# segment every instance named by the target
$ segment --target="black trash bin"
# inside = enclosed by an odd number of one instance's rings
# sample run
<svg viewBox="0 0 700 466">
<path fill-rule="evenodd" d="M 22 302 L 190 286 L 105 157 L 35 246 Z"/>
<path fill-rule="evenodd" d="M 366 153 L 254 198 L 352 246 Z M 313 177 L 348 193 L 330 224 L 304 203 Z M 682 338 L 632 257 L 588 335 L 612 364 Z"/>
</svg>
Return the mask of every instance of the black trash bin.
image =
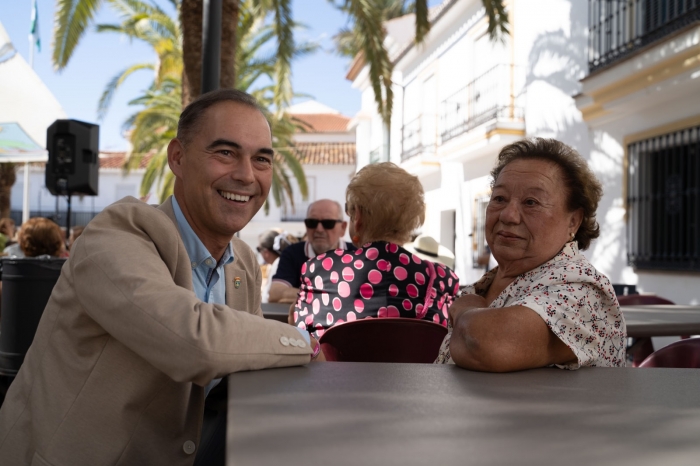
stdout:
<svg viewBox="0 0 700 466">
<path fill-rule="evenodd" d="M 33 340 L 39 322 L 54 287 L 59 277 L 61 269 L 67 259 L 61 258 L 2 258 L 0 262 L 0 278 L 2 282 L 2 292 L 0 324 L 0 375 L 12 378 L 16 375 Z"/>
</svg>

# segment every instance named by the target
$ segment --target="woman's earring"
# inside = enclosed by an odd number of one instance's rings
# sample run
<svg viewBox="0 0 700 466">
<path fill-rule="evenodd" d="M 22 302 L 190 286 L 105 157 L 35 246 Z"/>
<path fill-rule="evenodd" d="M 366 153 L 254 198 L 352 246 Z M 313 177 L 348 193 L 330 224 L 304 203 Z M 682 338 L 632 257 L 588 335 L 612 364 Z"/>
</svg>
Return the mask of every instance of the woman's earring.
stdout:
<svg viewBox="0 0 700 466">
<path fill-rule="evenodd" d="M 575 233 L 573 232 L 570 233 L 571 239 L 572 241 L 575 237 Z"/>
<path fill-rule="evenodd" d="M 352 242 L 356 244 L 358 244 L 360 239 L 359 235 L 355 235 L 351 237 Z"/>
</svg>

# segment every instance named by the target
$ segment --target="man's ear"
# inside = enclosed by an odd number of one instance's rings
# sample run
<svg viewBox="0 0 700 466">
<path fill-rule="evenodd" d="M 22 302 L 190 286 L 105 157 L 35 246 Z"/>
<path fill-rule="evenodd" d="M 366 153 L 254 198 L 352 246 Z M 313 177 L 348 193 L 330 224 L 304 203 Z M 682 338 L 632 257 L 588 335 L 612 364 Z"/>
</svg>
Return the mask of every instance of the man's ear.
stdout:
<svg viewBox="0 0 700 466">
<path fill-rule="evenodd" d="M 182 170 L 182 159 L 184 155 L 184 147 L 182 143 L 179 139 L 175 138 L 170 141 L 167 150 L 167 154 L 168 164 L 170 168 L 173 173 L 177 178 L 181 178 Z"/>
</svg>

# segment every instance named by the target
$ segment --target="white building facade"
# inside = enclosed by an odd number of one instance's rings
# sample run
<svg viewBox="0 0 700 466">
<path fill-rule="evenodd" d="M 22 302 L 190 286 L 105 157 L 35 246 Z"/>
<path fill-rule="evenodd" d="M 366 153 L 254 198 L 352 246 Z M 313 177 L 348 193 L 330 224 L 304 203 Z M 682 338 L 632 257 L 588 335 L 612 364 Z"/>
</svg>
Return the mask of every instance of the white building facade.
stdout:
<svg viewBox="0 0 700 466">
<path fill-rule="evenodd" d="M 486 17 L 481 0 L 447 0 L 431 10 L 432 29 L 423 45 L 412 44 L 413 16 L 387 22 L 387 42 L 394 65 L 394 106 L 391 127 L 385 130 L 376 111 L 366 67 L 357 59 L 348 76 L 362 93 L 362 109 L 357 121 L 357 168 L 378 160 L 391 160 L 420 177 L 426 192 L 427 214 L 423 231 L 456 253 L 456 270 L 464 284 L 476 281 L 485 270 L 475 262 L 485 251 L 483 215 L 490 192 L 490 171 L 501 147 L 520 138 L 538 136 L 555 138 L 575 148 L 588 162 L 603 184 L 605 194 L 597 211 L 602 234 L 584 254 L 616 284 L 636 285 L 639 291 L 656 293 L 680 304 L 700 303 L 700 107 L 700 8 L 691 3 L 645 0 L 507 0 L 511 34 L 502 44 L 489 41 Z"/>
</svg>

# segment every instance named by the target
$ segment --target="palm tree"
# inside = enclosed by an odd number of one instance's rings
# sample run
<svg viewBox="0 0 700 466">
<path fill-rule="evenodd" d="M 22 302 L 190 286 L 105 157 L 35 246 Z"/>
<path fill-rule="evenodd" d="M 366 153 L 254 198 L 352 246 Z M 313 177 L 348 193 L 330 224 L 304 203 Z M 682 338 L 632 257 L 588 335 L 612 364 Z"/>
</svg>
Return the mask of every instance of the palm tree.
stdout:
<svg viewBox="0 0 700 466">
<path fill-rule="evenodd" d="M 142 158 L 147 154 L 151 155 L 140 189 L 141 196 L 146 196 L 157 183 L 158 197 L 162 200 L 172 193 L 173 177 L 167 166 L 167 144 L 176 134 L 182 99 L 181 94 L 183 87 L 178 72 L 171 72 L 159 80 L 155 79 L 150 89 L 140 96 L 129 103 L 144 107 L 131 116 L 124 124 L 124 129 L 129 131 L 132 150 L 125 169 L 129 170 L 138 166 Z M 275 55 L 261 56 L 262 49 L 276 36 L 273 27 L 264 23 L 264 17 L 257 8 L 241 8 L 236 40 L 238 44 L 235 66 L 238 71 L 236 88 L 250 93 L 256 97 L 263 107 L 273 106 L 275 90 L 273 85 L 253 88 L 260 77 L 272 78 L 275 70 Z M 287 200 L 293 207 L 292 186 L 293 177 L 304 199 L 308 192 L 303 168 L 298 160 L 292 137 L 299 126 L 284 113 L 267 114 L 271 124 L 274 147 L 277 151 L 273 172 L 272 197 L 277 205 L 286 209 Z M 101 103 L 109 104 L 109 99 L 103 97 L 113 95 L 115 88 L 128 74 L 122 73 L 114 78 L 105 89 Z M 303 43 L 294 49 L 293 58 L 312 52 L 317 48 L 315 44 Z M 119 31 L 133 38 L 138 37 L 129 29 L 122 27 Z M 99 29 L 117 31 L 117 27 L 103 28 Z M 125 23 L 130 23 L 132 19 L 126 18 Z M 269 211 L 269 206 L 266 202 L 265 211 Z M 178 66 L 173 66 L 173 70 L 178 71 Z M 101 105 L 101 109 L 106 110 L 106 106 Z"/>
<path fill-rule="evenodd" d="M 364 38 L 361 51 L 369 67 L 369 73 L 379 113 L 388 126 L 391 118 L 393 95 L 391 84 L 392 64 L 384 47 L 385 31 L 382 25 L 382 0 L 327 0 L 346 12 L 353 21 L 355 30 Z M 291 90 L 289 82 L 290 66 L 294 48 L 293 29 L 295 24 L 291 14 L 291 0 L 252 0 L 251 4 L 273 14 L 277 41 L 274 81 L 276 83 L 273 100 L 279 112 L 291 100 Z M 58 0 L 58 5 L 55 22 L 53 59 L 55 67 L 60 70 L 65 67 L 103 0 Z M 182 76 L 182 98 L 185 105 L 199 94 L 201 89 L 202 11 L 202 0 L 181 0 L 180 15 L 182 30 L 183 69 Z M 235 66 L 237 17 L 240 12 L 241 0 L 223 0 L 222 27 L 222 75 L 220 83 L 222 87 L 234 87 L 236 74 Z M 508 21 L 503 0 L 482 0 L 489 20 L 488 32 L 494 40 L 508 32 Z M 421 42 L 430 29 L 427 0 L 413 0 L 416 17 L 416 41 Z M 136 0 L 104 0 L 110 4 L 121 3 L 140 3 Z M 175 6 L 179 5 L 179 0 L 168 0 Z"/>
</svg>

